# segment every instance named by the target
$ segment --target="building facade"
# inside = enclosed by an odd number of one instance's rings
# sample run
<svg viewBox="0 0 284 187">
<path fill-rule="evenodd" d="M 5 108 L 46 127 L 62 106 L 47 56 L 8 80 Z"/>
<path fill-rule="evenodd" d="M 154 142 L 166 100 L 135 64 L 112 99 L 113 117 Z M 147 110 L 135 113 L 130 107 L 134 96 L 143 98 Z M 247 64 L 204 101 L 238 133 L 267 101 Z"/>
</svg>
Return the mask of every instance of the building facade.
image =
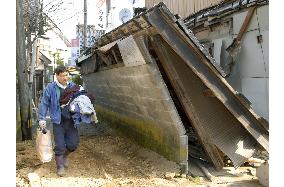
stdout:
<svg viewBox="0 0 284 187">
<path fill-rule="evenodd" d="M 145 4 L 146 8 L 150 8 L 159 3 L 159 2 L 163 2 L 169 9 L 173 14 L 178 14 L 183 18 L 187 17 L 188 16 L 201 10 L 217 4 L 221 2 L 223 0 L 177 0 L 145 0 Z"/>
</svg>

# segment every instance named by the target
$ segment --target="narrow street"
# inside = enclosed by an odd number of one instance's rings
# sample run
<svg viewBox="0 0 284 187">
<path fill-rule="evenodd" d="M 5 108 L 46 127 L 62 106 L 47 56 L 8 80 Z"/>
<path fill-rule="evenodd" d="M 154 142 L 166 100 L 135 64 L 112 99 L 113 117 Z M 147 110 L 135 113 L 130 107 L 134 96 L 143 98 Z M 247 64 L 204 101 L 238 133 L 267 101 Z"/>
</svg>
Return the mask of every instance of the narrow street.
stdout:
<svg viewBox="0 0 284 187">
<path fill-rule="evenodd" d="M 269 0 L 263 0 L 188 0 L 182 1 L 124 0 L 66 1 L 56 0 L 16 0 L 16 116 L 16 176 L 16 187 L 59 186 L 235 186 L 253 187 L 262 185 L 269 186 L 269 167 L 270 133 L 269 116 L 270 111 L 269 72 Z M 42 163 L 37 154 L 36 141 L 38 127 L 52 131 L 53 122 L 56 142 L 56 157 L 52 151 L 50 141 L 41 148 L 54 156 L 50 162 Z M 70 166 L 64 170 L 65 158 L 70 152 L 64 149 L 76 151 L 69 156 Z M 11 112 L 4 105 L 3 115 L 10 120 L 6 115 Z M 78 141 L 77 125 L 80 133 L 80 145 Z M 281 153 L 277 163 L 277 169 L 281 160 Z M 10 76 L 5 76 L 3 80 L 7 80 Z"/>
<path fill-rule="evenodd" d="M 191 172 L 196 170 L 194 177 L 179 174 L 179 166 L 173 162 L 167 160 L 163 157 L 152 151 L 143 148 L 137 145 L 125 138 L 120 137 L 115 131 L 100 123 L 95 126 L 85 125 L 81 125 L 80 129 L 81 135 L 81 141 L 78 150 L 70 156 L 70 166 L 66 170 L 66 177 L 58 177 L 56 174 L 56 168 L 54 158 L 51 162 L 42 164 L 36 155 L 35 144 L 34 140 L 17 143 L 16 186 L 86 186 L 205 186 L 259 186 L 259 184 L 256 178 L 253 174 L 256 168 L 248 167 L 241 167 L 235 171 L 232 167 L 225 167 L 223 171 L 214 173 L 215 177 L 214 181 L 210 182 L 205 178 L 200 170 L 192 164 L 189 164 Z"/>
</svg>

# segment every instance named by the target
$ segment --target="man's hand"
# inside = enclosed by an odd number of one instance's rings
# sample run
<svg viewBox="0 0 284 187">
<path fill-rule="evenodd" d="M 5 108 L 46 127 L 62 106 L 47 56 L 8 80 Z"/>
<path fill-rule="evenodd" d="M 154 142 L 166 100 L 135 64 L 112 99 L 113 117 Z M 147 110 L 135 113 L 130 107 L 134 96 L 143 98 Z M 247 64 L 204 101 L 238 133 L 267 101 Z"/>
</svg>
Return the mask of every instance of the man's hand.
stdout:
<svg viewBox="0 0 284 187">
<path fill-rule="evenodd" d="M 46 128 L 46 121 L 44 120 L 40 120 L 39 123 L 39 127 L 43 129 Z"/>
</svg>

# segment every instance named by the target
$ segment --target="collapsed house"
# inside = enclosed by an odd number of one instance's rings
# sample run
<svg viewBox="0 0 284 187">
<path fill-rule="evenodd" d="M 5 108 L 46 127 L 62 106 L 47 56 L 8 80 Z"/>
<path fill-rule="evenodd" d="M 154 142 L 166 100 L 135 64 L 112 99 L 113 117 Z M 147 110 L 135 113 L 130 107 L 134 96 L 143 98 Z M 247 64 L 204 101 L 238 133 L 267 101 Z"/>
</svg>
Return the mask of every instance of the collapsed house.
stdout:
<svg viewBox="0 0 284 187">
<path fill-rule="evenodd" d="M 78 60 L 77 64 L 80 68 L 87 89 L 96 96 L 96 110 L 100 118 L 109 122 L 110 125 L 138 143 L 159 153 L 167 158 L 180 164 L 183 172 L 188 172 L 188 156 L 210 161 L 218 171 L 224 166 L 224 155 L 228 156 L 232 161 L 235 167 L 239 167 L 258 150 L 269 150 L 268 139 L 268 123 L 253 111 L 248 100 L 228 83 L 224 77 L 226 73 L 212 57 L 206 48 L 200 43 L 191 30 L 189 30 L 182 19 L 172 14 L 162 2 L 99 38 L 93 48 L 89 48 Z"/>
<path fill-rule="evenodd" d="M 194 34 L 209 52 L 213 57 L 216 63 L 225 72 L 224 77 L 234 89 L 247 97 L 251 103 L 252 107 L 257 114 L 269 121 L 269 100 L 268 102 L 269 88 L 268 84 L 269 82 L 269 4 L 268 0 L 232 0 L 228 2 L 219 4 L 203 10 L 184 18 L 184 23 Z M 238 40 L 236 48 L 232 48 L 234 42 Z"/>
</svg>

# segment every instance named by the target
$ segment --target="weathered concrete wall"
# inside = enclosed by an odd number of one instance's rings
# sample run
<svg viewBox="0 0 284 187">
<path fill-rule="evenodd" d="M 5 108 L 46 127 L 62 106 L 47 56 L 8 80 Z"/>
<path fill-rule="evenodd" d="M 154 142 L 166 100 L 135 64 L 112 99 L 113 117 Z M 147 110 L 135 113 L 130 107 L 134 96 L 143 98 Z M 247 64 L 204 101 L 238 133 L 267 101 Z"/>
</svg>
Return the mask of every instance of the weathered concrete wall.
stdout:
<svg viewBox="0 0 284 187">
<path fill-rule="evenodd" d="M 129 67 L 121 67 L 89 74 L 83 76 L 86 86 L 96 97 L 96 109 L 100 117 L 104 120 L 109 121 L 111 126 L 116 128 L 142 145 L 156 151 L 169 159 L 179 162 L 187 162 L 187 137 L 182 123 L 167 89 L 157 68 L 153 63 Z"/>
</svg>

